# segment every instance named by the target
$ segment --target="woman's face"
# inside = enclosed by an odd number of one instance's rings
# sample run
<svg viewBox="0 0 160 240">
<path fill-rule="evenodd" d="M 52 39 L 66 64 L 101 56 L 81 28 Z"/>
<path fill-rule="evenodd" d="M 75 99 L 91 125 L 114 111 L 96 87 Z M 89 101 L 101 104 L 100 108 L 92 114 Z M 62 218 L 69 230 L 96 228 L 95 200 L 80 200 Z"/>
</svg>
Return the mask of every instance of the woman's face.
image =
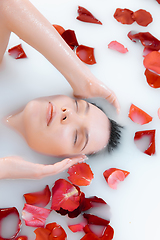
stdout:
<svg viewBox="0 0 160 240">
<path fill-rule="evenodd" d="M 21 113 L 16 114 L 16 119 L 20 118 L 17 122 L 19 126 L 16 127 L 22 134 L 31 148 L 39 152 L 46 154 L 58 156 L 63 156 L 67 155 L 70 156 L 80 154 L 90 154 L 98 151 L 104 148 L 107 144 L 109 140 L 110 136 L 110 122 L 106 115 L 97 107 L 83 100 L 76 100 L 64 95 L 55 95 L 55 96 L 39 98 L 29 102 Z"/>
</svg>

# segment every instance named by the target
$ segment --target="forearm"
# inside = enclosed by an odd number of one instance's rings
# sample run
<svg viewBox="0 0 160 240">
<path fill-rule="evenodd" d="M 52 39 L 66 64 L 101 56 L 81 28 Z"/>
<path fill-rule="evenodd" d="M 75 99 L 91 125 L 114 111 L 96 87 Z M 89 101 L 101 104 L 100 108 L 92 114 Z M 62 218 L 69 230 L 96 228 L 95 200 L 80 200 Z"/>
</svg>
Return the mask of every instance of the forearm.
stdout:
<svg viewBox="0 0 160 240">
<path fill-rule="evenodd" d="M 87 68 L 85 64 L 81 62 L 77 56 L 65 42 L 47 19 L 27 0 L 1 0 L 0 10 L 3 15 L 3 19 L 9 30 L 13 32 L 30 45 L 37 50 L 47 58 L 64 76 L 68 81 L 73 89 L 76 83 L 74 81 L 83 81 L 84 78 L 85 81 L 93 76 L 89 69 Z"/>
<path fill-rule="evenodd" d="M 0 179 L 38 179 L 40 174 L 40 164 L 36 164 L 29 162 L 26 161 L 19 157 L 13 157 L 15 156 L 11 157 L 0 158 Z"/>
</svg>

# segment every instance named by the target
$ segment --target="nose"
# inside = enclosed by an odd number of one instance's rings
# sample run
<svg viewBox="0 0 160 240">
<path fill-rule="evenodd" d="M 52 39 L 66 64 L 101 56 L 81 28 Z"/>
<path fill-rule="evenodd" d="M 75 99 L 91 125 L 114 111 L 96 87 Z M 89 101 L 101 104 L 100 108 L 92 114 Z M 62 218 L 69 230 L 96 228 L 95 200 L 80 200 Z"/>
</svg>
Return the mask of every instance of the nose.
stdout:
<svg viewBox="0 0 160 240">
<path fill-rule="evenodd" d="M 60 109 L 62 110 L 61 114 L 61 123 L 64 124 L 72 123 L 76 123 L 80 124 L 83 120 L 83 116 L 82 116 L 76 112 L 72 109 L 67 107 L 64 107 Z"/>
</svg>

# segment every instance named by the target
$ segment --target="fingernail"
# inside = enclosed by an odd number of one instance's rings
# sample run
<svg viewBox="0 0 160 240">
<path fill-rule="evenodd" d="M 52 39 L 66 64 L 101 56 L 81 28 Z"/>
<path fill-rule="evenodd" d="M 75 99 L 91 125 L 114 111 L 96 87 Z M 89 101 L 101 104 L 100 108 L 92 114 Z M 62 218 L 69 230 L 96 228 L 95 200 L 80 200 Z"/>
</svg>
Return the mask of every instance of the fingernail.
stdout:
<svg viewBox="0 0 160 240">
<path fill-rule="evenodd" d="M 80 163 L 83 162 L 84 162 L 89 158 L 86 156 L 82 157 L 81 157 L 79 161 Z"/>
</svg>

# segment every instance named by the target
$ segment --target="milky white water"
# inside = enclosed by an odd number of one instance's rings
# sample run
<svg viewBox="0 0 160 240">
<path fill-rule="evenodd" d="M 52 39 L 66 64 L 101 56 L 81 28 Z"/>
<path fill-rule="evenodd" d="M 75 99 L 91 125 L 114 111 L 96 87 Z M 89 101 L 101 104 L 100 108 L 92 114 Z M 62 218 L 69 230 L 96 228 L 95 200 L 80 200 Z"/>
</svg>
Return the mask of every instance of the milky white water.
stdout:
<svg viewBox="0 0 160 240">
<path fill-rule="evenodd" d="M 147 83 L 144 74 L 143 59 L 142 54 L 143 48 L 140 43 L 135 44 L 128 39 L 127 34 L 130 30 L 141 31 L 148 31 L 157 38 L 160 39 L 159 25 L 160 19 L 160 5 L 154 0 L 121 0 L 117 1 L 95 0 L 56 0 L 32 0 L 31 2 L 44 14 L 51 23 L 62 25 L 66 29 L 71 29 L 75 31 L 79 44 L 81 44 L 95 48 L 95 56 L 97 64 L 89 67 L 94 74 L 109 87 L 114 90 L 119 100 L 121 107 L 121 111 L 118 116 L 113 108 L 104 100 L 100 100 L 101 105 L 105 108 L 109 116 L 125 126 L 123 131 L 123 135 L 119 149 L 109 155 L 103 154 L 90 158 L 88 161 L 95 176 L 90 186 L 81 188 L 85 193 L 87 197 L 95 195 L 104 199 L 110 205 L 110 214 L 107 210 L 97 208 L 91 211 L 99 216 L 106 218 L 110 215 L 111 223 L 115 231 L 114 240 L 156 240 L 160 239 L 159 221 L 160 207 L 160 152 L 159 148 L 160 142 L 160 121 L 158 118 L 157 112 L 160 105 L 160 90 L 151 88 Z M 0 68 L 0 119 L 23 106 L 31 99 L 43 96 L 57 94 L 65 94 L 71 96 L 72 90 L 61 74 L 41 55 L 13 34 L 12 35 L 8 48 L 21 43 L 28 57 L 27 59 L 15 60 L 6 53 Z M 24 203 L 23 194 L 29 192 L 42 190 L 47 183 L 51 188 L 57 178 L 67 178 L 68 174 L 65 172 L 55 176 L 46 178 L 42 180 L 0 180 L 0 208 L 12 207 L 14 206 L 19 210 L 20 216 Z M 19 155 L 28 161 L 47 164 L 54 163 L 58 159 L 51 157 L 45 156 L 34 152 L 30 149 L 22 138 L 10 129 L 0 123 L 0 157 L 12 155 Z M 139 26 L 135 23 L 128 26 L 119 23 L 112 17 L 117 7 L 122 8 L 128 8 L 134 11 L 140 9 L 144 9 L 148 11 L 152 14 L 154 20 L 147 28 Z M 156 129 L 156 154 L 150 157 L 139 150 L 134 143 L 133 138 L 136 131 L 148 130 L 146 129 Z M 120 183 L 117 190 L 113 190 L 109 188 L 102 175 L 104 171 L 111 167 L 118 168 L 129 171 L 130 175 L 126 178 L 124 182 Z M 128 117 L 128 113 L 131 103 L 134 104 L 145 111 L 153 117 L 152 122 L 142 126 L 132 122 Z M 83 236 L 83 232 L 74 234 L 68 229 L 67 224 L 77 220 L 72 220 L 52 212 L 46 222 L 55 221 L 62 225 L 67 233 L 69 240 L 78 240 Z M 76 20 L 78 5 L 85 7 L 95 15 L 104 25 L 97 25 L 84 23 Z M 112 40 L 116 40 L 123 44 L 130 51 L 124 55 L 112 50 L 108 50 L 107 46 Z M 26 227 L 23 222 L 21 234 L 29 236 L 29 240 L 35 239 L 34 228 Z"/>
</svg>

